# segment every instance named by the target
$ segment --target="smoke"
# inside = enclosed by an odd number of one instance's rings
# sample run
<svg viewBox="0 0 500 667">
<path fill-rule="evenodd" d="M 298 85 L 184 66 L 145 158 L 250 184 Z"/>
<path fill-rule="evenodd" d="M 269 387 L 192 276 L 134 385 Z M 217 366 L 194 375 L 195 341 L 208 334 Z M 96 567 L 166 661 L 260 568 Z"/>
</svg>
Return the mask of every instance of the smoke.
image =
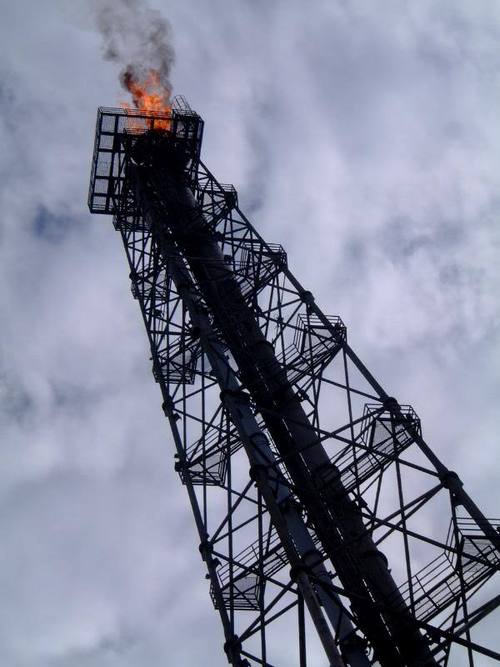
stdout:
<svg viewBox="0 0 500 667">
<path fill-rule="evenodd" d="M 153 71 L 157 80 L 169 99 L 172 88 L 170 77 L 175 58 L 172 40 L 172 30 L 170 24 L 158 10 L 153 9 L 141 0 L 107 0 L 96 3 L 95 11 L 97 27 L 103 38 L 104 58 L 122 65 L 120 76 L 121 85 L 128 91 L 132 91 L 135 85 L 148 79 Z"/>
</svg>

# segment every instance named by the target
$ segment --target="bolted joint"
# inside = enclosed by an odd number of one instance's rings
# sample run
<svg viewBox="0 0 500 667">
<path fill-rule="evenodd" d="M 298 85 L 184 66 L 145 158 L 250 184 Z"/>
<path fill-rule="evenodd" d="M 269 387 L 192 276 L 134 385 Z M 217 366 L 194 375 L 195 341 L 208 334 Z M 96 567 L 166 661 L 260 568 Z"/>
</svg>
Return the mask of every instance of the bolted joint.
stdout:
<svg viewBox="0 0 500 667">
<path fill-rule="evenodd" d="M 300 297 L 302 301 L 302 302 L 309 306 L 312 306 L 315 302 L 313 294 L 309 291 L 308 290 L 304 290 L 300 293 Z"/>
<path fill-rule="evenodd" d="M 302 560 L 291 567 L 289 575 L 291 580 L 295 583 L 298 581 L 299 577 L 303 574 L 310 575 L 311 571 L 310 567 L 308 567 Z"/>
<path fill-rule="evenodd" d="M 258 354 L 260 350 L 266 350 L 266 349 L 270 352 L 274 354 L 275 350 L 273 344 L 265 338 L 263 337 L 258 339 L 253 342 L 252 347 Z"/>
<path fill-rule="evenodd" d="M 227 398 L 232 398 L 241 403 L 250 404 L 250 395 L 242 389 L 234 390 L 229 389 L 225 389 L 220 392 L 220 399 L 223 405 L 226 405 Z"/>
<path fill-rule="evenodd" d="M 341 652 L 345 655 L 357 649 L 365 652 L 368 647 L 368 643 L 365 639 L 361 637 L 354 631 L 353 631 L 345 637 L 340 640 Z"/>
<path fill-rule="evenodd" d="M 362 558 L 367 560 L 372 559 L 378 559 L 388 568 L 388 560 L 384 553 L 379 550 L 375 548 L 376 549 L 368 549 L 362 552 Z"/>
<path fill-rule="evenodd" d="M 290 512 L 288 511 L 294 510 L 300 513 L 301 509 L 300 503 L 291 495 L 287 495 L 281 500 L 280 500 L 278 504 L 281 510 L 285 513 Z"/>
<path fill-rule="evenodd" d="M 190 290 L 191 288 L 191 283 L 190 285 L 189 281 L 183 280 L 179 280 L 179 281 L 177 284 L 177 289 L 180 293 L 181 290 Z"/>
<path fill-rule="evenodd" d="M 181 473 L 185 472 L 188 468 L 187 462 L 184 460 L 176 460 L 174 464 L 174 468 L 175 472 L 180 473 Z"/>
<path fill-rule="evenodd" d="M 399 412 L 400 407 L 398 402 L 396 398 L 388 396 L 383 402 L 383 406 L 385 410 L 391 413 L 398 412 Z"/>
<path fill-rule="evenodd" d="M 303 558 L 303 562 L 307 564 L 308 569 L 310 570 L 321 564 L 323 562 L 323 558 L 321 554 L 317 549 L 313 548 L 305 552 L 302 557 Z"/>
<path fill-rule="evenodd" d="M 193 340 L 195 340 L 199 339 L 201 334 L 201 330 L 199 326 L 192 326 L 189 331 L 189 334 Z"/>
<path fill-rule="evenodd" d="M 315 469 L 313 479 L 319 491 L 323 490 L 327 488 L 334 492 L 340 479 L 340 471 L 333 463 L 329 462 L 322 464 Z M 338 497 L 345 495 L 343 492 Z"/>
<path fill-rule="evenodd" d="M 174 405 L 173 401 L 169 398 L 167 398 L 162 404 L 162 409 L 165 415 L 168 416 L 174 411 Z"/>
<path fill-rule="evenodd" d="M 266 465 L 262 464 L 253 464 L 250 466 L 249 473 L 250 479 L 254 482 L 258 482 L 263 478 L 268 479 L 268 469 Z"/>
<path fill-rule="evenodd" d="M 339 471 L 337 467 L 333 463 L 329 462 L 325 462 L 315 468 L 314 473 L 315 477 L 325 482 L 329 482 L 335 479 L 339 476 Z"/>
<path fill-rule="evenodd" d="M 366 509 L 370 507 L 369 506 L 367 502 L 361 494 L 357 494 L 356 496 L 355 494 L 355 501 L 358 506 L 362 509 Z"/>
<path fill-rule="evenodd" d="M 211 556 L 213 552 L 213 547 L 212 543 L 208 540 L 205 540 L 201 542 L 199 546 L 199 550 L 203 560 L 204 561 L 206 562 Z"/>
<path fill-rule="evenodd" d="M 234 207 L 236 206 L 238 202 L 238 198 L 236 190 L 234 188 L 226 190 L 225 189 L 224 195 L 224 199 L 228 207 Z"/>
<path fill-rule="evenodd" d="M 224 650 L 227 656 L 229 662 L 239 667 L 243 667 L 244 661 L 242 661 L 240 657 L 241 647 L 241 642 L 237 634 L 235 634 L 224 643 Z"/>
<path fill-rule="evenodd" d="M 446 471 L 439 474 L 439 478 L 441 483 L 443 487 L 453 492 L 457 491 L 463 487 L 463 483 L 456 472 L 450 470 L 446 470 Z"/>
</svg>

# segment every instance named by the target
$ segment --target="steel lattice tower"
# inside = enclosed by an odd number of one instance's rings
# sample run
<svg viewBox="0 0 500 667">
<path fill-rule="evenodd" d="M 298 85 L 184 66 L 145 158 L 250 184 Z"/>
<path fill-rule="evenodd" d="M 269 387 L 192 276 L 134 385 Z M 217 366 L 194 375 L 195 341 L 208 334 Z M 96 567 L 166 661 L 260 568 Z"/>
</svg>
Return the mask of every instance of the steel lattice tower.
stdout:
<svg viewBox="0 0 500 667">
<path fill-rule="evenodd" d="M 132 294 L 140 306 L 151 348 L 154 377 L 160 388 L 175 447 L 175 468 L 187 490 L 200 539 L 200 554 L 206 566 L 212 600 L 223 624 L 227 660 L 233 665 L 332 665 L 369 666 L 433 665 L 478 664 L 477 655 L 500 661 L 500 654 L 475 640 L 476 626 L 500 604 L 494 584 L 500 561 L 499 521 L 486 518 L 464 490 L 458 475 L 446 467 L 422 438 L 420 420 L 410 406 L 400 404 L 386 393 L 347 343 L 346 329 L 340 317 L 325 315 L 289 270 L 283 247 L 265 243 L 239 209 L 235 188 L 218 183 L 200 159 L 203 122 L 179 97 L 168 116 L 102 108 L 98 113 L 89 202 L 91 212 L 113 215 L 114 227 L 120 232 L 129 263 Z"/>
</svg>

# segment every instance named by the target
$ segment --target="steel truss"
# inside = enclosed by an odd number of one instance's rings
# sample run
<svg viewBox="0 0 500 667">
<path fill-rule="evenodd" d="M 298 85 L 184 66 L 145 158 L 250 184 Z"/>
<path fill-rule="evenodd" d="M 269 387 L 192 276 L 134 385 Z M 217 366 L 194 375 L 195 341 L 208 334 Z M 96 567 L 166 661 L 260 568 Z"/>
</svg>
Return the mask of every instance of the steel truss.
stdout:
<svg viewBox="0 0 500 667">
<path fill-rule="evenodd" d="M 213 603 L 221 618 L 228 661 L 234 665 L 323 665 L 352 665 L 436 665 L 475 664 L 478 655 L 500 660 L 500 653 L 476 640 L 476 628 L 500 603 L 494 584 L 500 561 L 499 520 L 486 519 L 464 490 L 458 475 L 444 466 L 422 437 L 420 421 L 411 406 L 401 405 L 384 390 L 348 345 L 345 325 L 338 316 L 326 316 L 291 273 L 282 246 L 266 244 L 240 210 L 234 187 L 218 183 L 199 157 L 203 123 L 181 98 L 170 115 L 162 117 L 113 109 L 99 109 L 89 203 L 92 212 L 113 214 L 114 226 L 121 235 L 129 263 L 132 294 L 140 306 L 150 344 L 155 381 L 159 384 L 175 447 L 175 468 L 187 490 L 198 531 Z"/>
</svg>

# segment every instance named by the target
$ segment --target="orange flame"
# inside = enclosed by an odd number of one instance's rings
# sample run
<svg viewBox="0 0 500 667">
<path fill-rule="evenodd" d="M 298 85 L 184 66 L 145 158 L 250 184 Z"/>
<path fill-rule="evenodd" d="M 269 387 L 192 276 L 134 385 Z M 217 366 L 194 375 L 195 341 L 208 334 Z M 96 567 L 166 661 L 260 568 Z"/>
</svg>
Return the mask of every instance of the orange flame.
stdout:
<svg viewBox="0 0 500 667">
<path fill-rule="evenodd" d="M 133 106 L 127 103 L 120 103 L 122 107 L 129 110 L 138 110 L 147 114 L 151 113 L 155 115 L 170 116 L 172 108 L 170 104 L 170 89 L 163 84 L 160 74 L 157 70 L 152 69 L 148 71 L 145 77 L 141 80 L 136 79 L 130 71 L 126 71 L 122 78 L 124 86 L 128 89 L 132 96 L 133 102 Z M 149 129 L 160 130 L 169 130 L 171 123 L 170 119 L 160 118 L 153 118 L 150 122 Z M 137 123 L 143 129 L 147 123 L 141 119 L 138 118 L 131 122 L 131 127 L 135 127 Z"/>
</svg>

